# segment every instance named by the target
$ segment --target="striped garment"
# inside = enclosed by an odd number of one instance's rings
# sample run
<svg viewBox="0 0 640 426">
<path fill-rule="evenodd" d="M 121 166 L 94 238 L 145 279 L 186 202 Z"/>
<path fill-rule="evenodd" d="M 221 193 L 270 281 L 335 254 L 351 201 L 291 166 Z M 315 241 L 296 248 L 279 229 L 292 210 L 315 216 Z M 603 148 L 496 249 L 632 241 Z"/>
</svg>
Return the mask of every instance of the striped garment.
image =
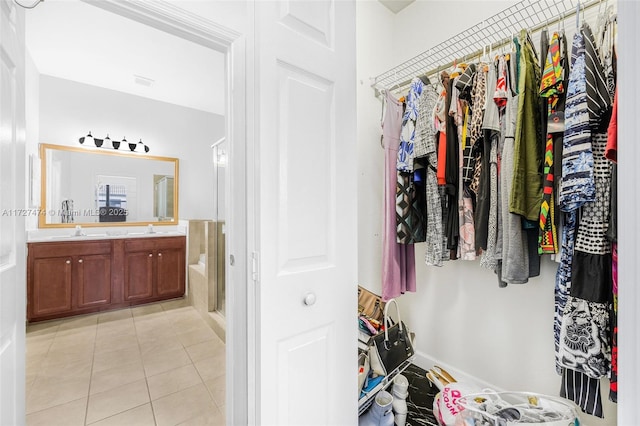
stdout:
<svg viewBox="0 0 640 426">
<path fill-rule="evenodd" d="M 593 154 L 591 148 L 591 131 L 589 123 L 588 103 L 586 91 L 585 58 L 584 40 L 581 34 L 575 33 L 573 41 L 571 62 L 572 62 L 567 93 L 565 116 L 565 131 L 563 141 L 562 177 L 560 183 L 559 206 L 562 211 L 568 212 L 576 210 L 587 202 L 595 201 L 595 185 L 593 175 Z"/>
<path fill-rule="evenodd" d="M 599 57 L 593 34 L 589 26 L 585 23 L 581 30 L 585 45 L 586 80 L 587 98 L 590 126 L 595 130 L 605 130 L 609 123 L 611 100 L 608 90 L 608 86 L 605 77 L 604 70 Z"/>
<path fill-rule="evenodd" d="M 562 379 L 560 396 L 573 401 L 585 412 L 601 418 L 604 416 L 600 391 L 600 380 L 591 378 L 581 373 L 570 370 L 564 370 Z"/>
</svg>

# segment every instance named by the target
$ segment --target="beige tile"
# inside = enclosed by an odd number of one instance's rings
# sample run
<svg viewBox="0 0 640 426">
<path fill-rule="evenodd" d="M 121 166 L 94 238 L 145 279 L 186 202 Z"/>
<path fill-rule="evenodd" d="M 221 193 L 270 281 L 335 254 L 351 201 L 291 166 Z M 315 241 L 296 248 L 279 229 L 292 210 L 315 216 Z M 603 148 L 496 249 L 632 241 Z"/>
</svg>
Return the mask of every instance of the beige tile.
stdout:
<svg viewBox="0 0 640 426">
<path fill-rule="evenodd" d="M 175 369 L 156 375 L 147 378 L 150 396 L 152 401 L 173 393 L 183 390 L 201 383 L 203 383 L 196 369 L 191 363 L 182 367 Z"/>
<path fill-rule="evenodd" d="M 226 424 L 224 411 L 219 409 L 214 410 L 210 410 L 203 414 L 197 416 L 179 424 L 179 426 L 225 426 Z"/>
<path fill-rule="evenodd" d="M 139 349 L 138 339 L 135 333 L 129 334 L 120 334 L 110 335 L 107 337 L 99 337 L 95 346 L 95 353 L 100 353 L 124 350 L 130 350 Z"/>
<path fill-rule="evenodd" d="M 211 398 L 204 384 L 200 384 L 190 388 L 174 393 L 154 401 L 152 403 L 157 425 L 160 426 L 172 426 L 191 419 L 216 411 L 217 407 Z"/>
<path fill-rule="evenodd" d="M 185 347 L 204 342 L 216 339 L 218 339 L 218 337 L 212 329 L 205 325 L 200 328 L 195 330 L 184 333 L 178 334 L 178 338 Z"/>
<path fill-rule="evenodd" d="M 68 319 L 62 321 L 58 329 L 57 336 L 75 333 L 80 332 L 87 332 L 91 330 L 95 331 L 97 324 L 98 315 L 96 314 L 91 315 L 75 317 Z"/>
<path fill-rule="evenodd" d="M 47 409 L 32 413 L 26 416 L 26 426 L 84 426 L 87 403 L 87 397 L 76 400 Z"/>
<path fill-rule="evenodd" d="M 151 354 L 159 352 L 165 352 L 171 350 L 176 350 L 183 349 L 183 345 L 176 336 L 163 336 L 152 338 L 148 336 L 139 341 L 139 345 L 142 356 L 145 357 Z"/>
<path fill-rule="evenodd" d="M 126 363 L 104 370 L 94 372 L 91 379 L 90 392 L 91 395 L 113 389 L 145 378 L 144 368 L 141 360 L 137 360 L 133 362 Z"/>
<path fill-rule="evenodd" d="M 204 382 L 216 378 L 226 373 L 226 365 L 224 352 L 223 354 L 203 359 L 195 363 L 194 364 L 199 373 Z"/>
<path fill-rule="evenodd" d="M 98 319 L 97 320 L 98 324 L 111 322 L 125 319 L 132 318 L 132 314 L 129 308 L 117 310 L 102 313 L 98 315 Z"/>
<path fill-rule="evenodd" d="M 101 323 L 98 324 L 97 329 L 97 334 L 96 336 L 98 340 L 102 338 L 125 334 L 135 334 L 136 330 L 134 321 L 132 317 L 130 318 Z"/>
<path fill-rule="evenodd" d="M 26 364 L 26 368 L 27 374 L 37 372 L 41 368 L 45 361 L 47 356 L 46 354 L 39 354 L 33 355 L 28 353 L 25 358 Z"/>
<path fill-rule="evenodd" d="M 84 363 L 92 360 L 93 356 L 94 348 L 93 344 L 89 345 L 83 343 L 78 345 L 71 345 L 67 346 L 61 345 L 53 346 L 48 352 L 46 357 L 43 361 L 42 367 L 55 366 L 62 364 Z"/>
<path fill-rule="evenodd" d="M 85 379 L 91 377 L 92 362 L 92 358 L 81 359 L 83 360 L 72 358 L 61 358 L 56 362 L 54 363 L 52 358 L 47 357 L 47 362 L 43 363 L 42 367 L 38 370 L 38 377 L 41 378 L 80 379 Z"/>
<path fill-rule="evenodd" d="M 128 348 L 104 352 L 100 352 L 96 351 L 93 358 L 93 372 L 101 371 L 116 367 L 125 363 L 132 363 L 136 361 L 140 361 L 142 359 L 139 348 L 137 346 Z"/>
<path fill-rule="evenodd" d="M 30 339 L 26 339 L 26 356 L 35 355 L 39 355 L 46 354 L 54 340 L 54 333 L 49 335 L 34 336 Z"/>
<path fill-rule="evenodd" d="M 191 359 L 194 363 L 206 358 L 220 355 L 225 353 L 225 345 L 217 336 L 214 339 L 186 347 L 186 349 Z"/>
<path fill-rule="evenodd" d="M 56 378 L 38 377 L 33 384 L 26 403 L 27 408 L 25 413 L 29 414 L 82 398 L 88 396 L 90 377 L 82 378 Z"/>
<path fill-rule="evenodd" d="M 157 317 L 164 314 L 161 304 L 150 304 L 148 305 L 142 305 L 130 308 L 132 314 L 135 319 L 138 319 L 142 317 L 153 316 Z"/>
<path fill-rule="evenodd" d="M 226 373 L 225 375 L 219 376 L 213 379 L 207 380 L 205 384 L 218 408 L 220 408 L 223 413 L 226 402 Z"/>
<path fill-rule="evenodd" d="M 66 344 L 62 342 L 54 341 L 49 349 L 47 353 L 47 357 L 64 355 L 75 356 L 78 358 L 81 358 L 88 354 L 93 353 L 95 346 L 95 341 L 88 342 L 78 341 L 74 343 L 70 343 Z"/>
<path fill-rule="evenodd" d="M 160 303 L 164 311 L 169 311 L 176 310 L 181 308 L 190 307 L 189 300 L 185 297 L 164 302 Z"/>
<path fill-rule="evenodd" d="M 148 354 L 143 357 L 143 362 L 145 370 L 146 376 L 149 377 L 165 372 L 187 365 L 191 363 L 189 356 L 183 348 L 175 349 L 164 351 L 153 352 Z"/>
<path fill-rule="evenodd" d="M 91 424 L 91 426 L 155 426 L 155 422 L 153 413 L 150 402 L 148 403 L 126 411 Z"/>
<path fill-rule="evenodd" d="M 51 344 L 50 350 L 68 350 L 69 347 L 84 346 L 94 347 L 96 336 L 95 326 L 94 329 L 90 331 L 74 331 L 67 334 L 62 334 L 58 333 Z"/>
<path fill-rule="evenodd" d="M 26 336 L 28 342 L 32 338 L 38 336 L 55 335 L 59 327 L 61 320 L 56 320 L 52 321 L 49 321 L 33 323 L 28 324 L 26 328 Z"/>
<path fill-rule="evenodd" d="M 149 402 L 149 396 L 145 379 L 131 383 L 103 392 L 91 395 L 89 397 L 86 422 L 89 424 L 142 405 Z"/>
</svg>

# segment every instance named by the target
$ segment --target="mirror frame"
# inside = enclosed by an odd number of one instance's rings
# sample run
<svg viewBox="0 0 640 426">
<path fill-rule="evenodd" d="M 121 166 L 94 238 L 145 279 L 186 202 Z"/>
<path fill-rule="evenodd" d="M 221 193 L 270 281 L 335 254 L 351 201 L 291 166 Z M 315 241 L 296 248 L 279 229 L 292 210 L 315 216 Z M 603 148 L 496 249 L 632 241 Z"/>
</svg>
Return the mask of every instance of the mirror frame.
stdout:
<svg viewBox="0 0 640 426">
<path fill-rule="evenodd" d="M 178 225 L 179 211 L 179 159 L 171 157 L 154 156 L 123 151 L 122 152 L 114 150 L 110 151 L 102 148 L 98 148 L 65 146 L 52 144 L 40 143 L 39 150 L 41 167 L 40 172 L 40 203 L 38 225 L 39 228 L 72 228 L 78 225 L 85 227 L 109 227 L 132 226 L 146 226 L 149 224 L 161 226 L 174 226 Z M 115 222 L 84 222 L 62 223 L 46 223 L 47 215 L 46 217 L 47 207 L 46 202 L 47 198 L 46 189 L 47 172 L 46 155 L 46 150 L 53 150 L 79 152 L 89 154 L 103 155 L 125 157 L 169 162 L 174 164 L 174 209 L 173 221 Z"/>
</svg>

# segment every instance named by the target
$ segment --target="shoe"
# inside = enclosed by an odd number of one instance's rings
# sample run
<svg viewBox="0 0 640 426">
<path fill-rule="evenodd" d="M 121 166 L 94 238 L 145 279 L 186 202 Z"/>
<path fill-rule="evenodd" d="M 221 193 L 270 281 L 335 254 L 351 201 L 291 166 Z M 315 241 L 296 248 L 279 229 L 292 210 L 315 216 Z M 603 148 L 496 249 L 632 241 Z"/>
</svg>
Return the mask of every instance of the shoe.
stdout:
<svg viewBox="0 0 640 426">
<path fill-rule="evenodd" d="M 406 399 L 408 396 L 408 388 L 409 384 L 407 378 L 401 374 L 398 374 L 393 381 L 392 393 L 393 399 L 392 407 L 395 414 L 394 419 L 396 426 L 405 426 L 408 410 Z"/>
<path fill-rule="evenodd" d="M 369 410 L 361 416 L 359 417 L 358 426 L 393 426 L 394 422 L 394 417 L 392 409 L 393 400 L 393 396 L 389 393 L 385 391 L 380 391 L 376 396 L 374 402 Z"/>
</svg>

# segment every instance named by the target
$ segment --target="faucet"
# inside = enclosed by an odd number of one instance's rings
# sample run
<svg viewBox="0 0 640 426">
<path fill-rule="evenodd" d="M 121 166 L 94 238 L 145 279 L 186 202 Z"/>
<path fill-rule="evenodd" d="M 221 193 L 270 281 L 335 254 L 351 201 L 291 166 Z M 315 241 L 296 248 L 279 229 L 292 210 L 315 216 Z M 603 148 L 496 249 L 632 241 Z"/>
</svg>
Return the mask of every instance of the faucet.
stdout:
<svg viewBox="0 0 640 426">
<path fill-rule="evenodd" d="M 82 230 L 81 225 L 76 225 L 75 228 L 74 236 L 83 236 L 85 235 Z"/>
</svg>

